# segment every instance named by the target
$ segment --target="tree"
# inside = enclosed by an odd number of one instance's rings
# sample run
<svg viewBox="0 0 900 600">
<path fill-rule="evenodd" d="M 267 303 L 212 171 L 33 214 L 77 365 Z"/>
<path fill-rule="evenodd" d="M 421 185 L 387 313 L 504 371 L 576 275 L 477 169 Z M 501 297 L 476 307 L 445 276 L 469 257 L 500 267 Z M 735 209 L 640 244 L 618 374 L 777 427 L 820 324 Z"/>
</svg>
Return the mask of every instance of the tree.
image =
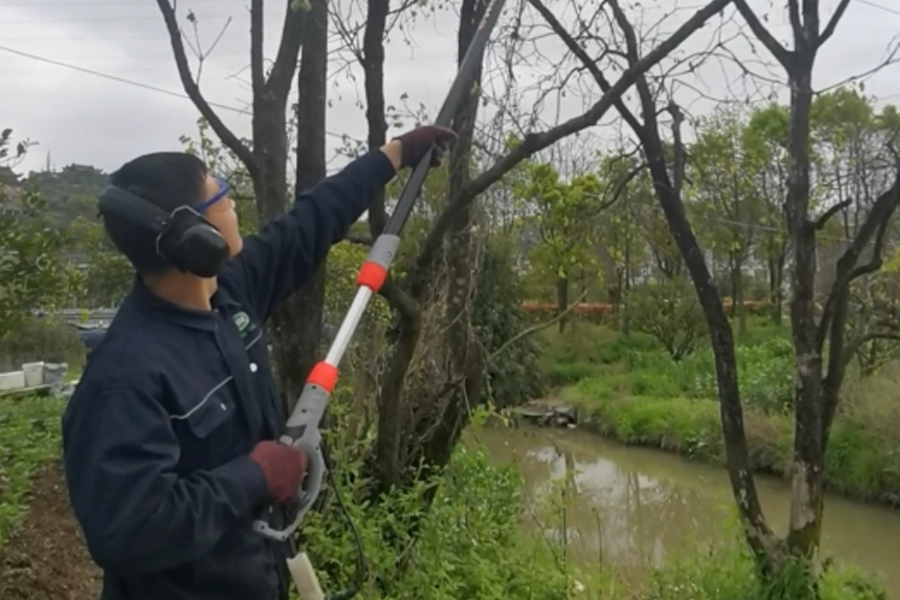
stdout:
<svg viewBox="0 0 900 600">
<path fill-rule="evenodd" d="M 484 96 L 479 74 L 470 82 L 474 92 L 454 118 L 454 127 L 460 134 L 460 140 L 451 156 L 449 193 L 440 213 L 434 221 L 398 280 L 395 274 L 380 291 L 396 313 L 396 336 L 386 365 L 378 399 L 379 421 L 371 468 L 382 488 L 403 484 L 416 476 L 413 467 L 422 464 L 436 469 L 444 465 L 468 418 L 468 398 L 476 398 L 482 381 L 484 356 L 471 334 L 470 315 L 464 304 L 470 300 L 474 224 L 472 202 L 513 170 L 519 163 L 565 138 L 595 125 L 643 72 L 655 65 L 728 4 L 728 0 L 714 0 L 686 21 L 642 59 L 629 67 L 611 84 L 600 84 L 601 95 L 584 113 L 542 131 L 535 121 L 522 127 L 521 143 L 500 152 L 498 157 L 486 156 L 479 175 L 468 175 L 475 158 L 472 141 L 479 96 Z M 370 148 L 378 147 L 384 140 L 386 126 L 383 75 L 384 54 L 382 40 L 390 6 L 388 0 L 369 1 L 360 61 L 364 69 Z M 447 302 L 444 326 L 447 340 L 448 368 L 436 372 L 444 381 L 437 393 L 405 385 L 423 330 L 425 314 L 442 298 Z M 465 52 L 485 3 L 478 0 L 465 0 L 460 10 L 459 57 Z M 369 222 L 373 238 L 382 230 L 386 219 L 384 203 L 380 200 L 371 205 Z M 514 46 L 523 44 L 521 19 L 517 17 L 505 39 Z M 446 297 L 438 293 L 440 283 L 446 284 Z M 448 271 L 439 268 L 445 258 Z M 427 380 L 433 389 L 435 379 Z"/>
<path fill-rule="evenodd" d="M 887 105 L 879 114 L 870 100 L 851 87 L 843 87 L 817 97 L 812 104 L 810 114 L 812 137 L 812 168 L 816 192 L 812 202 L 842 207 L 832 220 L 825 223 L 817 240 L 818 261 L 837 260 L 868 217 L 879 192 L 891 186 L 896 161 L 892 146 L 900 130 L 894 107 Z M 847 323 L 847 347 L 856 349 L 856 356 L 864 373 L 870 373 L 895 354 L 898 322 L 897 289 L 894 268 L 887 268 L 851 283 Z M 815 288 L 817 297 L 826 296 L 835 282 L 830 271 L 819 272 Z M 884 239 L 896 239 L 896 225 L 890 223 Z"/>
<path fill-rule="evenodd" d="M 82 270 L 83 284 L 78 305 L 92 307 L 111 307 L 118 306 L 133 284 L 133 269 L 127 259 L 116 250 L 106 233 L 102 224 L 94 221 L 89 221 L 81 217 L 71 223 L 68 229 L 68 236 L 72 242 L 68 250 L 74 254 L 74 259 Z"/>
<path fill-rule="evenodd" d="M 789 115 L 785 107 L 773 103 L 753 111 L 744 132 L 744 144 L 760 157 L 761 163 L 754 172 L 754 186 L 764 206 L 759 221 L 758 241 L 755 247 L 757 256 L 766 266 L 768 274 L 768 299 L 771 306 L 773 322 L 781 325 L 783 313 L 783 290 L 789 240 L 786 225 L 783 206 L 787 185 L 787 136 Z"/>
<path fill-rule="evenodd" d="M 732 301 L 732 316 L 736 316 L 739 324 L 738 335 L 743 336 L 746 330 L 746 317 L 744 309 L 744 267 L 757 240 L 758 225 L 764 213 L 763 206 L 754 184 L 753 175 L 764 163 L 765 156 L 754 147 L 746 145 L 741 116 L 733 112 L 721 110 L 700 121 L 697 139 L 690 147 L 688 164 L 693 184 L 686 192 L 686 200 L 698 219 L 705 221 L 709 226 L 704 228 L 706 241 L 714 256 L 724 256 L 729 274 Z"/>
<path fill-rule="evenodd" d="M 627 299 L 636 330 L 652 335 L 666 349 L 673 361 L 678 362 L 693 352 L 706 332 L 702 310 L 695 295 L 690 288 L 690 283 L 683 277 L 637 286 L 629 292 Z"/>
<path fill-rule="evenodd" d="M 811 147 L 813 95 L 812 72 L 819 50 L 833 34 L 850 1 L 841 0 L 825 27 L 821 27 L 819 0 L 789 1 L 793 48 L 789 49 L 779 43 L 744 0 L 735 0 L 735 4 L 753 33 L 785 70 L 791 90 L 788 148 L 789 164 L 786 205 L 793 258 L 791 312 L 792 339 L 797 363 L 797 383 L 794 414 L 795 426 L 794 457 L 792 468 L 792 504 L 787 546 L 792 554 L 808 559 L 814 558 L 819 548 L 824 507 L 823 473 L 826 448 L 848 362 L 845 335 L 851 284 L 861 277 L 878 270 L 882 264 L 882 247 L 889 222 L 900 200 L 900 161 L 895 161 L 891 186 L 878 194 L 849 244 L 836 262 L 835 276 L 821 313 L 817 316 L 815 290 L 817 271 L 817 231 L 847 203 L 840 201 L 815 216 L 811 211 L 813 197 Z M 863 253 L 871 243 L 870 258 L 862 264 Z"/>
<path fill-rule="evenodd" d="M 637 78 L 636 85 L 641 120 L 622 99 L 615 102 L 615 108 L 640 143 L 658 201 L 694 286 L 708 326 L 714 355 L 728 470 L 732 488 L 749 543 L 758 556 L 768 556 L 770 550 L 775 551 L 774 536 L 763 516 L 754 480 L 750 472 L 749 461 L 738 382 L 733 333 L 722 303 L 722 299 L 687 216 L 682 196 L 683 169 L 685 159 L 680 130 L 683 115 L 674 101 L 666 107 L 673 120 L 671 149 L 668 153 L 660 132 L 658 102 L 643 71 Z M 602 86 L 610 85 L 576 38 L 562 27 L 552 12 L 540 4 L 542 15 L 565 44 Z M 623 54 L 629 66 L 641 60 L 636 32 L 617 0 L 611 0 L 608 4 L 624 40 Z M 531 0 L 537 7 L 541 0 Z"/>
<path fill-rule="evenodd" d="M 602 156 L 600 172 L 602 177 L 613 190 L 612 195 L 619 200 L 618 206 L 604 214 L 600 224 L 599 246 L 610 262 L 613 272 L 612 283 L 608 287 L 611 299 L 618 315 L 620 332 L 627 336 L 630 330 L 630 304 L 626 301 L 633 285 L 636 270 L 644 268 L 647 258 L 647 244 L 642 243 L 640 225 L 644 208 L 648 207 L 652 197 L 649 181 L 645 176 L 645 165 L 634 157 L 620 154 Z"/>
<path fill-rule="evenodd" d="M 0 168 L 7 170 L 6 182 L 0 182 L 0 333 L 0 337 L 15 336 L 21 328 L 33 318 L 36 311 L 51 310 L 64 304 L 66 300 L 72 297 L 79 280 L 65 259 L 64 253 L 67 243 L 65 236 L 51 225 L 51 219 L 44 199 L 32 184 L 20 185 L 18 175 L 12 170 L 24 158 L 32 142 L 25 140 L 12 144 L 12 129 L 4 129 L 0 134 Z"/>
<path fill-rule="evenodd" d="M 811 213 L 810 109 L 813 96 L 811 74 L 818 48 L 830 37 L 849 3 L 842 0 L 824 31 L 819 29 L 819 3 L 814 0 L 788 2 L 795 49 L 787 50 L 776 41 L 744 0 L 733 0 L 754 34 L 786 69 L 792 94 L 787 144 L 788 172 L 786 201 L 793 262 L 791 314 L 794 350 L 797 357 L 797 378 L 791 522 L 786 540 L 777 539 L 764 517 L 749 466 L 734 350 L 734 337 L 717 288 L 689 219 L 682 196 L 684 153 L 680 128 L 684 116 L 676 103 L 670 101 L 666 109 L 672 120 L 673 155 L 670 160 L 660 132 L 658 102 L 644 73 L 636 81 L 641 114 L 640 120 L 623 101 L 615 106 L 641 144 L 659 202 L 687 268 L 708 324 L 715 363 L 728 470 L 735 499 L 747 540 L 766 575 L 777 575 L 790 560 L 808 564 L 818 548 L 822 513 L 822 475 L 827 439 L 846 365 L 847 351 L 843 338 L 849 287 L 853 280 L 880 267 L 880 251 L 889 218 L 900 201 L 900 180 L 895 169 L 892 187 L 878 196 L 861 228 L 837 262 L 836 276 L 818 321 L 815 314 L 816 233 L 839 208 L 830 207 L 814 218 Z M 609 3 L 624 34 L 629 65 L 639 60 L 638 40 L 617 0 Z M 874 237 L 871 262 L 859 265 L 860 255 Z M 554 28 L 566 44 L 577 54 L 578 40 Z M 827 341 L 828 349 L 827 372 L 822 356 Z M 591 70 L 590 57 L 583 58 L 584 68 Z M 815 583 L 807 587 L 815 593 Z M 545 16 L 552 23 L 553 15 Z"/>
<path fill-rule="evenodd" d="M 288 200 L 287 162 L 288 156 L 287 119 L 288 98 L 297 65 L 306 22 L 313 4 L 288 0 L 282 3 L 285 11 L 281 39 L 274 62 L 267 74 L 264 57 L 263 0 L 250 0 L 250 67 L 253 115 L 252 142 L 240 139 L 231 131 L 204 96 L 192 71 L 174 3 L 170 0 L 156 0 L 166 26 L 176 65 L 184 90 L 217 137 L 240 160 L 252 181 L 259 224 L 284 213 Z M 320 272 L 310 283 L 307 289 L 286 302 L 274 315 L 270 326 L 283 404 L 286 409 L 295 400 L 316 357 L 308 354 L 318 345 L 321 325 L 321 294 L 318 287 L 324 275 Z M 185 17 L 196 25 L 198 19 L 191 10 Z M 201 67 L 204 54 L 201 49 L 197 49 Z"/>
<path fill-rule="evenodd" d="M 537 212 L 536 219 L 541 241 L 531 252 L 532 265 L 542 279 L 555 282 L 557 313 L 562 315 L 569 303 L 569 290 L 574 268 L 596 265 L 593 250 L 598 238 L 595 218 L 603 208 L 600 179 L 591 173 L 575 177 L 570 182 L 561 182 L 555 168 L 546 162 L 527 165 L 527 179 L 517 186 L 516 195 L 521 198 L 530 200 Z M 563 332 L 566 322 L 564 317 L 558 321 L 559 332 Z"/>
<path fill-rule="evenodd" d="M 295 188 L 298 192 L 312 187 L 326 176 L 326 124 L 328 56 L 328 0 L 313 0 L 302 27 L 304 41 L 297 83 L 298 103 L 296 110 L 296 171 Z M 326 259 L 322 263 L 308 283 L 289 300 L 287 306 L 276 314 L 273 323 L 273 330 L 278 338 L 291 341 L 276 346 L 274 354 L 279 370 L 289 369 L 292 375 L 282 374 L 282 400 L 285 413 L 289 414 L 300 395 L 307 375 L 318 359 L 324 315 Z"/>
</svg>

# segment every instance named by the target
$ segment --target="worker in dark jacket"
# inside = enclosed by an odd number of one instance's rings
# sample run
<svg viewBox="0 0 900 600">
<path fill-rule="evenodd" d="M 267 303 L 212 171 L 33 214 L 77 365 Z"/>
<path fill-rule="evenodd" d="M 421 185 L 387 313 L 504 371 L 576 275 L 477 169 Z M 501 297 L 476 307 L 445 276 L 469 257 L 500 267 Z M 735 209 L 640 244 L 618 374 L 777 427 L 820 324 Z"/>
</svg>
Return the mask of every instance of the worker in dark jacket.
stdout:
<svg viewBox="0 0 900 600">
<path fill-rule="evenodd" d="M 258 234 L 241 240 L 236 213 L 225 183 L 214 176 L 200 160 L 186 153 L 151 153 L 127 163 L 111 177 L 112 187 L 101 197 L 100 208 L 109 238 L 136 268 L 136 281 L 84 372 L 63 417 L 64 460 L 71 502 L 93 559 L 104 570 L 102 600 L 277 600 L 287 598 L 288 578 L 284 562 L 289 549 L 251 530 L 251 522 L 262 515 L 280 527 L 285 516 L 279 508 L 293 499 L 306 469 L 307 459 L 297 448 L 276 442 L 282 425 L 262 326 L 279 304 L 307 281 L 334 243 L 338 242 L 400 168 L 416 165 L 435 146 L 437 158 L 455 136 L 450 130 L 423 126 L 350 163 L 340 172 L 298 196 L 290 211 L 265 225 Z"/>
</svg>

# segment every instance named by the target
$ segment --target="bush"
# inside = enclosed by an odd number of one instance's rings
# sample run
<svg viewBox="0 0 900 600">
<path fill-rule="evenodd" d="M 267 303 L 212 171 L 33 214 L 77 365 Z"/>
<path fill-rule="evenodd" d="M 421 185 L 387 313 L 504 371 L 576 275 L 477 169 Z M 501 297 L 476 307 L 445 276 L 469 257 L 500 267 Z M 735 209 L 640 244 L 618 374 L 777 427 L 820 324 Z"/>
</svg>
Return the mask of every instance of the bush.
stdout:
<svg viewBox="0 0 900 600">
<path fill-rule="evenodd" d="M 514 262 L 509 248 L 496 242 L 487 246 L 482 256 L 473 301 L 473 320 L 477 336 L 486 354 L 490 355 L 528 327 L 529 320 L 520 303 L 521 280 L 513 268 Z M 516 405 L 544 394 L 545 383 L 540 366 L 542 352 L 541 339 L 534 335 L 528 335 L 512 343 L 488 365 L 482 401 L 490 400 L 497 407 Z"/>
<path fill-rule="evenodd" d="M 604 399 L 635 395 L 662 398 L 677 398 L 681 397 L 714 400 L 718 397 L 713 351 L 707 346 L 677 362 L 648 334 L 635 333 L 626 337 L 606 329 L 596 328 L 586 329 L 561 336 L 557 335 L 548 346 L 548 378 L 552 385 L 571 385 L 592 377 L 592 390 L 597 398 Z M 767 413 L 781 413 L 792 407 L 794 367 L 792 345 L 783 337 L 759 338 L 757 345 L 738 345 L 736 352 L 742 397 L 745 403 Z"/>
<path fill-rule="evenodd" d="M 350 486 L 348 476 L 341 487 L 365 549 L 369 574 L 361 596 L 369 600 L 418 600 L 424 597 L 434 600 L 473 598 L 481 600 L 562 600 L 567 598 L 567 572 L 553 561 L 545 544 L 525 538 L 521 533 L 522 481 L 514 468 L 491 467 L 487 454 L 477 449 L 459 446 L 444 477 L 405 491 L 395 491 L 377 503 L 363 500 L 365 484 L 359 480 Z M 355 569 L 355 548 L 352 536 L 331 501 L 324 512 L 310 516 L 303 529 L 309 551 L 326 589 L 336 590 L 346 585 Z M 422 495 L 429 486 L 436 486 L 436 495 L 430 511 L 423 515 Z M 345 464 L 342 475 L 358 472 L 358 465 Z M 414 522 L 419 525 L 415 538 L 411 526 Z"/>
<path fill-rule="evenodd" d="M 8 332 L 0 338 L 0 364 L 3 368 L 20 369 L 23 363 L 41 361 L 61 363 L 66 362 L 73 368 L 80 368 L 85 362 L 86 350 L 75 327 L 67 323 L 52 318 L 35 318 L 24 321 L 15 331 Z"/>
<path fill-rule="evenodd" d="M 665 280 L 659 283 L 642 285 L 631 290 L 626 298 L 635 330 L 654 336 L 666 350 L 673 360 L 678 361 L 691 354 L 707 337 L 707 327 L 704 314 L 690 282 L 683 278 L 673 280 Z"/>
</svg>

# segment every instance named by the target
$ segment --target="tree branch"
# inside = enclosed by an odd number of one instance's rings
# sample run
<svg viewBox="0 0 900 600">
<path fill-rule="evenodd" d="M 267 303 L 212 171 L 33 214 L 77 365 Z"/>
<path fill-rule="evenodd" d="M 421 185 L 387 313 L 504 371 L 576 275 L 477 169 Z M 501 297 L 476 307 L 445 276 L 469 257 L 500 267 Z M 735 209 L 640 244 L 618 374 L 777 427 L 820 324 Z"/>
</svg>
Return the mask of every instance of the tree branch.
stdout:
<svg viewBox="0 0 900 600">
<path fill-rule="evenodd" d="M 198 110 L 223 143 L 227 147 L 239 158 L 246 168 L 250 176 L 254 177 L 259 171 L 259 166 L 252 152 L 225 124 L 203 96 L 191 73 L 184 45 L 174 9 L 168 0 L 156 0 L 165 22 L 179 75 L 183 88 Z"/>
<path fill-rule="evenodd" d="M 277 97 L 279 102 L 286 101 L 297 66 L 298 58 L 303 39 L 303 30 L 309 11 L 301 9 L 294 9 L 290 0 L 283 0 L 286 7 L 281 39 L 273 66 L 266 84 L 266 91 Z"/>
<path fill-rule="evenodd" d="M 837 262 L 835 279 L 816 331 L 817 348 L 821 353 L 827 334 L 829 338 L 827 371 L 822 383 L 826 392 L 822 415 L 824 432 L 829 430 L 837 408 L 838 392 L 845 376 L 847 349 L 845 345 L 845 334 L 850 294 L 850 286 L 853 280 L 866 274 L 877 271 L 881 267 L 883 244 L 888 224 L 900 201 L 900 168 L 898 170 L 894 185 L 875 200 L 868 216 L 851 243 Z M 871 259 L 865 265 L 857 266 L 860 255 L 871 239 L 875 235 Z"/>
<path fill-rule="evenodd" d="M 678 28 L 675 32 L 645 56 L 632 64 L 588 111 L 546 131 L 528 134 L 520 144 L 490 168 L 474 179 L 451 201 L 435 222 L 425 241 L 408 277 L 412 290 L 419 292 L 425 284 L 423 274 L 427 273 L 436 256 L 446 234 L 459 211 L 494 184 L 523 160 L 544 149 L 561 139 L 596 124 L 624 93 L 631 86 L 647 71 L 676 49 L 708 20 L 729 4 L 733 0 L 712 0 Z"/>
<path fill-rule="evenodd" d="M 603 92 L 607 93 L 612 87 L 596 63 L 569 33 L 556 17 L 541 0 L 528 0 L 531 5 L 539 12 L 554 32 L 565 44 L 575 57 L 579 59 L 584 66 L 588 70 Z M 622 116 L 632 129 L 640 129 L 640 125 L 636 118 L 620 97 L 614 99 L 613 105 Z"/>
<path fill-rule="evenodd" d="M 832 346 L 835 342 L 835 321 L 839 321 L 840 331 L 842 337 L 849 296 L 849 287 L 853 280 L 879 269 L 881 265 L 883 241 L 890 218 L 900 202 L 900 170 L 898 170 L 897 177 L 892 187 L 880 195 L 874 202 L 866 219 L 837 262 L 835 278 L 821 316 L 817 333 L 817 347 L 819 351 L 823 349 L 828 330 L 832 330 Z M 874 235 L 876 237 L 871 259 L 866 265 L 857 266 L 861 254 Z"/>
<path fill-rule="evenodd" d="M 747 4 L 746 0 L 733 0 L 735 6 L 741 14 L 755 36 L 769 51 L 787 71 L 791 68 L 793 53 L 781 45 L 775 38 L 765 27 L 753 11 Z M 791 1 L 791 4 L 796 6 L 796 2 Z"/>
<path fill-rule="evenodd" d="M 799 4 L 798 4 L 797 0 L 787 0 L 789 16 L 789 20 L 794 38 L 798 40 L 803 39 L 804 35 L 803 23 L 800 16 Z"/>
<path fill-rule="evenodd" d="M 250 45 L 251 65 L 250 63 L 252 92 L 254 98 L 261 94 L 265 84 L 263 39 L 264 41 L 264 23 L 263 0 L 251 0 L 250 15 Z"/>
<path fill-rule="evenodd" d="M 850 0 L 841 0 L 841 1 L 828 23 L 816 42 L 818 47 L 821 47 L 833 34 L 838 24 L 845 12 L 849 4 Z"/>
<path fill-rule="evenodd" d="M 878 339 L 900 341 L 900 334 L 894 332 L 880 331 L 875 331 L 866 333 L 856 337 L 847 343 L 841 356 L 841 360 L 842 368 L 846 370 L 846 368 L 855 356 L 865 344 Z"/>
<path fill-rule="evenodd" d="M 853 202 L 851 198 L 831 206 L 816 220 L 814 226 L 816 230 L 822 230 L 829 219 L 842 210 L 851 206 Z"/>
</svg>

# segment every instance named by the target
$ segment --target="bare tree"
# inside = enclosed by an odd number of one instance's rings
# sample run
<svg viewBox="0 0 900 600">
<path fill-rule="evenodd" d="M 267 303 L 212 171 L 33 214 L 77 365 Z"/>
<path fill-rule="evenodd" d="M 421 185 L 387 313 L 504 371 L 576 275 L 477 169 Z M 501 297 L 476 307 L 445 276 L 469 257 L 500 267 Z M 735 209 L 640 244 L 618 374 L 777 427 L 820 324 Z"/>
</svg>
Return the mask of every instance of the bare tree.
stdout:
<svg viewBox="0 0 900 600">
<path fill-rule="evenodd" d="M 786 204 L 794 263 L 791 311 L 798 377 L 795 407 L 795 445 L 790 529 L 786 540 L 778 539 L 766 521 L 750 471 L 736 367 L 733 334 L 718 291 L 685 211 L 680 186 L 685 151 L 680 139 L 680 126 L 685 116 L 672 100 L 661 107 L 648 77 L 641 75 L 636 82 L 641 119 L 622 101 L 615 106 L 642 146 L 658 200 L 693 283 L 709 327 L 714 354 L 729 477 L 747 540 L 766 574 L 778 573 L 790 557 L 812 558 L 818 548 L 823 507 L 822 475 L 829 428 L 833 420 L 841 384 L 852 349 L 843 342 L 849 287 L 856 278 L 879 269 L 885 228 L 900 199 L 900 178 L 874 201 L 866 220 L 836 264 L 836 276 L 821 317 L 816 318 L 814 299 L 816 268 L 816 233 L 830 216 L 842 210 L 839 204 L 815 218 L 810 213 L 809 117 L 813 94 L 811 74 L 817 50 L 831 36 L 849 1 L 842 0 L 825 29 L 820 33 L 817 0 L 789 1 L 795 48 L 790 51 L 778 44 L 743 0 L 733 1 L 753 32 L 787 70 L 792 95 L 788 152 L 790 157 Z M 608 88 L 592 57 L 585 52 L 580 39 L 570 34 L 540 0 L 530 0 L 602 87 Z M 638 37 L 617 0 L 607 2 L 625 39 L 627 62 L 632 66 L 640 60 Z M 671 119 L 672 156 L 666 152 L 658 116 L 667 111 Z M 862 253 L 874 239 L 869 262 L 859 265 Z M 827 368 L 821 357 L 828 342 Z"/>
<path fill-rule="evenodd" d="M 753 33 L 785 70 L 791 92 L 788 146 L 787 218 L 792 250 L 792 295 L 790 303 L 792 336 L 797 365 L 797 386 L 795 396 L 795 435 L 792 471 L 792 502 L 787 546 L 794 553 L 811 559 L 819 548 L 824 507 L 823 490 L 824 461 L 830 429 L 837 409 L 839 394 L 854 347 L 844 342 L 851 283 L 881 268 L 883 243 L 889 222 L 900 201 L 900 169 L 898 165 L 893 185 L 875 199 L 864 220 L 837 262 L 834 280 L 821 313 L 817 316 L 815 292 L 817 269 L 817 233 L 829 219 L 845 207 L 844 203 L 835 204 L 820 215 L 811 214 L 810 114 L 814 95 L 812 73 L 819 50 L 834 33 L 850 2 L 842 0 L 822 29 L 819 0 L 790 0 L 787 4 L 794 46 L 790 50 L 778 42 L 744 0 L 735 0 L 735 5 Z M 872 243 L 869 260 L 861 264 L 862 255 Z"/>
<path fill-rule="evenodd" d="M 296 169 L 295 190 L 299 192 L 312 187 L 327 176 L 326 135 L 328 57 L 328 0 L 312 0 L 309 12 L 303 24 L 303 46 L 297 83 L 298 93 L 296 136 Z M 273 320 L 273 328 L 278 339 L 291 341 L 274 347 L 276 364 L 290 370 L 291 375 L 281 377 L 281 390 L 283 409 L 289 414 L 301 393 L 305 378 L 318 358 L 324 314 L 326 267 L 326 258 L 306 285 L 288 300 L 286 309 L 278 312 Z"/>
<path fill-rule="evenodd" d="M 692 280 L 709 328 L 714 355 L 728 468 L 733 491 L 749 542 L 758 555 L 766 557 L 775 546 L 775 538 L 763 515 L 754 481 L 751 474 L 739 392 L 733 334 L 720 294 L 687 217 L 680 188 L 684 159 L 679 130 L 683 117 L 678 107 L 673 103 L 667 107 L 672 117 L 674 146 L 672 160 L 667 160 L 667 153 L 660 130 L 658 101 L 647 77 L 641 74 L 636 83 L 641 118 L 635 115 L 624 101 L 615 102 L 615 107 L 639 141 L 652 178 L 654 190 L 669 226 L 673 238 Z M 571 35 L 541 0 L 530 0 L 570 50 L 593 75 L 602 89 L 610 89 L 610 84 L 577 38 Z M 639 42 L 634 28 L 617 0 L 609 0 L 608 5 L 623 37 L 627 63 L 632 66 L 641 60 Z"/>
<path fill-rule="evenodd" d="M 601 87 L 601 99 L 591 101 L 582 114 L 551 127 L 524 126 L 518 143 L 491 162 L 476 176 L 468 177 L 455 166 L 469 151 L 469 132 L 484 85 L 474 86 L 472 103 L 458 114 L 454 125 L 462 141 L 454 155 L 451 187 L 445 206 L 420 243 L 401 282 L 392 281 L 381 290 L 397 314 L 396 336 L 378 395 L 378 428 L 371 466 L 382 486 L 402 484 L 411 476 L 409 467 L 424 462 L 440 467 L 446 461 L 468 418 L 468 401 L 477 396 L 482 369 L 481 358 L 472 346 L 462 301 L 472 291 L 467 280 L 472 269 L 469 233 L 471 203 L 522 161 L 566 137 L 596 125 L 643 72 L 657 64 L 725 6 L 729 0 L 714 0 L 688 19 L 652 51 L 624 71 L 613 84 Z M 440 267 L 445 257 L 454 276 L 449 277 L 446 315 L 453 366 L 437 393 L 404 385 L 423 330 L 423 315 L 434 302 L 437 286 L 444 279 Z M 384 142 L 385 123 L 383 81 L 383 28 L 390 6 L 388 0 L 370 0 L 361 62 L 364 68 L 370 147 Z M 466 0 L 460 10 L 459 54 L 467 47 L 473 19 L 485 9 L 482 0 Z M 372 237 L 380 233 L 385 221 L 383 205 L 375 205 L 369 214 Z M 505 38 L 510 43 L 524 46 L 521 30 Z"/>
<path fill-rule="evenodd" d="M 260 225 L 284 212 L 289 194 L 287 175 L 288 143 L 286 114 L 289 95 L 299 56 L 305 25 L 316 2 L 306 8 L 288 0 L 281 1 L 285 11 L 280 44 L 267 76 L 264 55 L 264 0 L 250 0 L 250 69 L 253 117 L 251 142 L 242 140 L 230 130 L 204 96 L 191 69 L 185 46 L 186 36 L 179 23 L 174 0 L 156 0 L 167 29 L 175 61 L 184 90 L 222 143 L 241 161 L 252 181 Z M 314 363 L 321 327 L 322 272 L 312 279 L 308 287 L 288 301 L 272 316 L 272 337 L 284 408 L 288 407 L 300 392 L 309 368 Z M 298 172 L 298 183 L 307 183 L 317 174 L 315 165 L 308 164 L 305 157 L 297 157 L 304 162 L 302 172 Z M 193 23 L 196 19 L 190 10 L 185 17 Z M 303 111 L 315 103 L 307 98 Z"/>
</svg>

